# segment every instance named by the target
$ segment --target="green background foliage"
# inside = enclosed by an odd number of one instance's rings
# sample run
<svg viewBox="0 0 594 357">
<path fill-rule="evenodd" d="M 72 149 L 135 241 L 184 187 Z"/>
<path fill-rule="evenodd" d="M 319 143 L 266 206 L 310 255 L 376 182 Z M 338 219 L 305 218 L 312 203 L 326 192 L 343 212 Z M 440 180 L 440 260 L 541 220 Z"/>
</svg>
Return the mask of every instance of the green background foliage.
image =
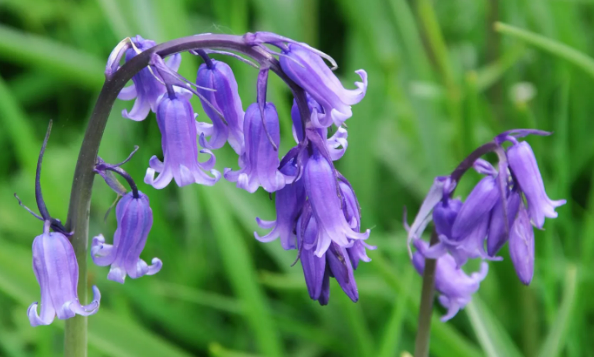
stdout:
<svg viewBox="0 0 594 357">
<path fill-rule="evenodd" d="M 421 280 L 409 264 L 402 225 L 403 205 L 414 213 L 435 176 L 449 173 L 471 150 L 505 129 L 528 127 L 556 132 L 553 136 L 528 138 L 539 161 L 549 196 L 568 200 L 556 220 L 547 220 L 544 231 L 536 231 L 536 274 L 530 288 L 519 284 L 505 248 L 502 262 L 494 264 L 473 301 L 448 324 L 437 321 L 444 309 L 435 309 L 431 356 L 593 356 L 594 284 L 594 214 L 592 121 L 593 45 L 594 3 L 586 0 L 453 0 L 449 1 L 357 0 L 0 0 L 0 326 L 0 355 L 10 357 L 60 355 L 64 324 L 57 320 L 49 327 L 30 328 L 25 308 L 40 295 L 31 267 L 31 243 L 43 226 L 19 207 L 12 196 L 16 191 L 27 205 L 34 206 L 34 173 L 36 159 L 49 118 L 55 122 L 45 159 L 42 180 L 46 201 L 53 216 L 65 219 L 74 166 L 85 126 L 103 81 L 104 63 L 110 51 L 123 37 L 139 34 L 158 42 L 204 32 L 241 34 L 247 31 L 271 31 L 312 44 L 339 61 L 338 74 L 348 88 L 357 78 L 353 70 L 366 68 L 370 83 L 366 98 L 353 108 L 354 115 L 349 121 L 349 150 L 337 166 L 353 185 L 361 202 L 364 228 L 373 228 L 369 242 L 379 247 L 356 272 L 361 301 L 352 304 L 333 281 L 329 306 L 322 307 L 309 299 L 300 266 L 290 267 L 297 253 L 283 251 L 277 241 L 265 245 L 254 240 L 255 216 L 274 220 L 274 204 L 264 192 L 249 195 L 223 179 L 213 187 L 171 187 L 158 191 L 141 182 L 150 156 L 161 156 L 160 135 L 153 114 L 142 124 L 123 119 L 119 113 L 133 103 L 117 102 L 107 127 L 100 154 L 107 162 L 120 162 L 137 143 L 141 149 L 126 167 L 151 199 L 155 222 L 142 258 L 160 257 L 165 264 L 159 275 L 126 281 L 125 286 L 106 280 L 107 268 L 89 267 L 90 283 L 98 285 L 104 297 L 99 313 L 89 318 L 90 356 L 374 356 L 389 357 L 413 350 Z M 103 216 L 115 198 L 103 182 L 96 180 L 91 210 L 90 234 L 104 233 L 109 242 L 116 227 L 113 213 L 105 222 Z M 268 96 L 280 110 L 284 152 L 291 146 L 289 92 L 277 78 L 272 78 Z M 228 58 L 238 78 L 244 109 L 255 100 L 255 69 Z M 180 73 L 193 80 L 200 61 L 184 54 Z M 228 147 L 217 152 L 218 168 L 238 166 Z M 462 182 L 458 194 L 466 195 L 479 176 L 470 173 Z"/>
</svg>

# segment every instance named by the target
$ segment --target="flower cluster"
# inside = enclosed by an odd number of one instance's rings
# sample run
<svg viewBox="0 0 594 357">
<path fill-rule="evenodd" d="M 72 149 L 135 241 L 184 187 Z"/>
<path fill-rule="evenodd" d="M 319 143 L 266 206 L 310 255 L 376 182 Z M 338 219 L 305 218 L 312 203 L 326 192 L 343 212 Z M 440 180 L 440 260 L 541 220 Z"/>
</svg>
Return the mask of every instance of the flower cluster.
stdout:
<svg viewBox="0 0 594 357">
<path fill-rule="evenodd" d="M 348 145 L 346 129 L 342 125 L 352 114 L 351 105 L 358 103 L 366 94 L 367 74 L 362 69 L 356 72 L 362 79 L 353 90 L 345 89 L 323 59 L 324 54 L 306 45 L 274 34 L 261 32 L 246 34 L 243 39 L 247 45 L 280 57 L 273 62 L 286 77 L 304 91 L 300 104 L 296 96 L 291 113 L 296 146 L 283 157 L 279 157 L 280 137 L 279 115 L 274 104 L 266 101 L 269 66 L 261 66 L 257 84 L 257 100 L 244 112 L 236 81 L 230 66 L 209 56 L 210 51 L 198 50 L 192 52 L 205 60 L 198 70 L 195 83 L 190 83 L 175 73 L 180 60 L 172 57 L 167 64 L 155 54 L 149 66 L 134 76 L 132 86 L 125 88 L 120 96 L 125 99 L 136 99 L 135 107 L 149 103 L 156 116 L 162 136 L 163 162 L 153 155 L 144 182 L 158 189 L 165 187 L 173 178 L 179 187 L 192 183 L 214 185 L 222 175 L 214 168 L 215 158 L 213 151 L 228 143 L 239 156 L 238 163 L 239 169 L 225 168 L 222 177 L 252 194 L 260 188 L 276 195 L 277 220 L 273 221 L 256 220 L 260 227 L 272 231 L 261 237 L 255 232 L 256 239 L 268 242 L 280 237 L 283 249 L 297 249 L 311 298 L 325 305 L 328 300 L 330 276 L 334 276 L 351 300 L 358 301 L 358 295 L 353 270 L 360 260 L 369 261 L 366 252 L 369 231 L 361 232 L 358 201 L 350 184 L 334 167 L 333 161 L 342 157 Z M 126 61 L 155 44 L 136 36 L 126 51 Z M 193 94 L 198 96 L 210 123 L 197 121 L 190 99 Z M 92 245 L 99 256 L 105 247 L 99 236 Z M 144 120 L 149 110 L 133 111 L 135 120 Z M 206 162 L 198 161 L 198 152 L 211 156 Z M 279 51 L 272 51 L 267 45 L 275 46 Z M 124 112 L 126 118 L 132 117 Z"/>
<path fill-rule="evenodd" d="M 360 208 L 352 186 L 336 169 L 333 162 L 343 157 L 348 145 L 344 122 L 352 116 L 351 106 L 364 99 L 368 77 L 363 70 L 356 71 L 363 81 L 355 83 L 356 89 L 346 90 L 322 58 L 332 59 L 307 45 L 270 33 L 260 32 L 241 36 L 222 35 L 210 42 L 215 49 L 206 49 L 199 45 L 189 52 L 202 58 L 204 63 L 199 67 L 195 83 L 177 74 L 182 59 L 178 52 L 165 59 L 158 54 L 155 42 L 138 36 L 122 40 L 109 56 L 105 72 L 108 83 L 124 69 L 119 62 L 138 63 L 148 60 L 147 66 L 130 74 L 133 84 L 120 90 L 118 99 L 135 101 L 132 109 L 122 111 L 122 117 L 141 122 L 153 111 L 162 137 L 162 161 L 156 155 L 150 158 L 143 182 L 160 190 L 173 181 L 180 187 L 195 183 L 212 186 L 222 177 L 252 194 L 260 188 L 276 195 L 277 217 L 275 221 L 256 220 L 259 226 L 272 231 L 262 237 L 255 233 L 257 240 L 268 242 L 280 237 L 283 249 L 298 251 L 310 297 L 323 305 L 328 303 L 330 276 L 334 277 L 353 302 L 359 299 L 353 272 L 361 261 L 371 261 L 366 253 L 369 230 L 361 232 Z M 149 265 L 140 257 L 152 227 L 153 217 L 147 195 L 139 191 L 132 177 L 120 167 L 130 159 L 136 150 L 120 164 L 109 164 L 98 157 L 93 170 L 121 197 L 116 207 L 117 228 L 110 245 L 102 234 L 93 238 L 90 251 L 93 262 L 100 266 L 111 266 L 107 278 L 123 284 L 126 277 L 137 278 L 158 273 L 162 267 L 162 261 L 154 257 Z M 61 319 L 94 313 L 99 309 L 100 291 L 93 287 L 95 297 L 91 304 L 82 306 L 77 297 L 78 263 L 67 231 L 58 220 L 50 216 L 43 202 L 39 181 L 41 162 L 49 134 L 48 130 L 37 167 L 36 194 L 41 215 L 28 211 L 44 222 L 44 231 L 33 242 L 33 267 L 41 288 L 41 316 L 37 312 L 37 303 L 32 304 L 28 313 L 32 326 L 51 323 L 56 315 Z M 279 115 L 274 104 L 266 101 L 269 70 L 276 72 L 292 89 L 295 99 L 291 114 L 296 145 L 285 156 L 279 157 L 280 137 Z M 244 111 L 236 80 L 230 66 L 212 58 L 211 54 L 224 55 L 254 64 L 235 53 L 220 51 L 221 46 L 247 55 L 258 61 L 257 100 Z M 226 143 L 237 153 L 239 169 L 225 168 L 223 174 L 214 168 L 216 161 L 214 151 Z M 200 122 L 190 101 L 194 94 L 198 97 L 210 122 Z M 123 177 L 132 189 L 128 192 L 113 174 Z M 199 153 L 209 157 L 199 161 Z"/>
<path fill-rule="evenodd" d="M 534 154 L 529 144 L 518 139 L 530 134 L 547 135 L 551 133 L 534 130 L 511 130 L 498 135 L 492 142 L 478 149 L 449 176 L 437 177 L 411 227 L 407 226 L 409 243 L 413 241 L 417 249 L 412 258 L 415 268 L 422 274 L 425 258 L 436 259 L 436 288 L 440 293 L 440 303 L 449 310 L 442 320 L 448 320 L 469 302 L 473 293 L 477 291 L 480 281 L 485 278 L 488 270 L 485 260 L 501 260 L 496 254 L 508 240 L 510 257 L 521 283 L 528 285 L 532 281 L 534 270 L 534 237 L 533 226 L 542 230 L 545 217 L 556 218 L 555 208 L 564 204 L 565 200 L 552 200 L 548 198 Z M 460 177 L 470 166 L 484 176 L 473 189 L 464 202 L 451 196 Z M 483 260 L 481 271 L 467 276 L 462 268 L 468 259 L 479 258 Z M 431 219 L 434 225 L 435 244 L 430 246 L 419 238 Z M 479 157 L 489 151 L 495 151 L 499 158 L 498 169 Z M 507 141 L 512 144 L 507 148 L 503 146 Z"/>
</svg>

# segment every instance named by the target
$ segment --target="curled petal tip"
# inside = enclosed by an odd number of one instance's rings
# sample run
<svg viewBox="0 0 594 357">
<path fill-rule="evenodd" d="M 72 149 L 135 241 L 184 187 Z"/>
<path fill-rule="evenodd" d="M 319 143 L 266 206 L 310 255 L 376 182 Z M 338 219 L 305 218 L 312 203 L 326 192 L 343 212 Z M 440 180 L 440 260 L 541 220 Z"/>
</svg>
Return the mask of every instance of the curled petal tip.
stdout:
<svg viewBox="0 0 594 357">
<path fill-rule="evenodd" d="M 146 275 L 153 275 L 157 273 L 161 270 L 163 265 L 162 261 L 158 258 L 157 259 L 156 257 L 151 260 L 152 265 L 149 266 Z"/>
<path fill-rule="evenodd" d="M 52 323 L 54 319 L 53 315 L 48 321 L 46 321 L 42 320 L 38 314 L 37 310 L 38 304 L 38 302 L 33 302 L 29 307 L 27 311 L 27 315 L 28 315 L 31 326 L 34 327 L 41 325 L 48 325 Z"/>
</svg>

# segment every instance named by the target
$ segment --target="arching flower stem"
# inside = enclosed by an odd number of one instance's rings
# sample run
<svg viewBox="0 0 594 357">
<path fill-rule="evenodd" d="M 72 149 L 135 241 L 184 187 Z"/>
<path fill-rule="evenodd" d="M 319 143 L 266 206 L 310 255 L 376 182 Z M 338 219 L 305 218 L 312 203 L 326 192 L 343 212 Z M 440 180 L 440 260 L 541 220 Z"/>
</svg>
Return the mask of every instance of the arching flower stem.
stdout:
<svg viewBox="0 0 594 357">
<path fill-rule="evenodd" d="M 163 58 L 173 54 L 186 51 L 211 49 L 237 52 L 249 57 L 259 64 L 261 68 L 269 68 L 279 76 L 290 88 L 298 106 L 303 125 L 308 128 L 310 115 L 305 92 L 284 73 L 278 61 L 270 54 L 258 47 L 250 45 L 243 36 L 220 34 L 205 34 L 180 38 L 157 45 L 138 54 L 115 71 L 111 70 L 106 71 L 106 79 L 91 115 L 79 153 L 74 175 L 66 227 L 70 231 L 74 232 L 71 239 L 79 265 L 78 295 L 82 304 L 87 303 L 87 270 L 89 213 L 93 180 L 95 175 L 94 170 L 101 141 L 111 109 L 121 90 L 132 77 L 149 64 L 153 55 L 156 54 Z M 65 357 L 87 357 L 87 317 L 77 316 L 66 321 L 65 332 Z"/>
</svg>

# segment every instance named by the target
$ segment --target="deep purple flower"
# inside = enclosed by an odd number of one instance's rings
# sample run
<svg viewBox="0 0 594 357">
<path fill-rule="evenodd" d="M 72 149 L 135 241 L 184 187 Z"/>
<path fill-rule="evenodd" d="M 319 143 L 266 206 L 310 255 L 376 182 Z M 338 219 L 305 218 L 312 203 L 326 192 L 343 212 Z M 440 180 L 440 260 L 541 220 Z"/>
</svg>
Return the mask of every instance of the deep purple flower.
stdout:
<svg viewBox="0 0 594 357">
<path fill-rule="evenodd" d="M 125 100 L 131 100 L 137 98 L 131 111 L 123 110 L 122 117 L 137 121 L 141 121 L 146 118 L 150 110 L 156 113 L 158 104 L 158 98 L 166 92 L 165 85 L 158 80 L 147 66 L 139 72 L 132 78 L 133 84 L 122 89 L 118 96 L 118 99 Z M 156 45 L 155 41 L 143 39 L 139 34 L 131 39 L 135 47 L 141 52 Z M 173 54 L 167 62 L 167 66 L 173 71 L 178 71 L 181 61 L 181 54 Z M 135 57 L 137 53 L 133 47 L 126 51 L 126 62 Z"/>
<path fill-rule="evenodd" d="M 260 236 L 256 233 L 254 233 L 256 239 L 262 242 L 270 242 L 280 237 L 282 247 L 287 250 L 296 248 L 295 241 L 295 237 L 296 224 L 305 202 L 305 191 L 302 179 L 288 185 L 276 192 L 275 201 L 277 216 L 276 221 L 266 221 L 256 218 L 259 226 L 265 229 L 272 229 L 269 233 L 264 236 Z"/>
<path fill-rule="evenodd" d="M 452 227 L 460 210 L 463 205 L 462 201 L 458 199 L 443 199 L 434 207 L 432 215 L 434 224 L 438 235 L 445 235 L 448 239 L 452 239 Z"/>
<path fill-rule="evenodd" d="M 452 227 L 452 239 L 457 240 L 461 240 L 466 236 L 482 221 L 489 219 L 489 213 L 496 203 L 500 195 L 496 178 L 492 176 L 486 176 L 480 181 L 471 192 L 462 206 Z"/>
<path fill-rule="evenodd" d="M 480 283 L 486 276 L 488 272 L 488 264 L 482 261 L 480 271 L 467 275 L 462 269 L 458 267 L 453 257 L 448 254 L 446 254 L 437 259 L 435 275 L 435 288 L 440 294 L 439 301 L 448 311 L 440 320 L 444 322 L 455 316 L 459 310 L 465 307 L 471 300 L 473 294 L 479 289 Z M 413 256 L 413 264 L 420 275 L 423 274 L 425 263 L 425 252 L 429 249 L 428 243 L 419 239 L 415 239 L 414 244 L 417 249 Z"/>
<path fill-rule="evenodd" d="M 360 214 L 360 209 L 358 201 L 354 191 L 351 185 L 344 177 L 339 177 L 339 187 L 343 201 L 342 208 L 346 220 L 354 231 L 360 232 L 361 219 Z M 366 249 L 374 250 L 377 248 L 368 244 L 362 240 L 354 240 L 352 246 L 346 249 L 350 258 L 353 268 L 357 269 L 360 261 L 369 262 L 372 260 L 367 255 Z"/>
<path fill-rule="evenodd" d="M 249 106 L 245 115 L 244 124 L 245 152 L 240 158 L 239 162 L 240 170 L 236 171 L 229 169 L 225 169 L 224 177 L 231 182 L 237 182 L 237 187 L 244 189 L 251 193 L 255 192 L 260 185 L 266 192 L 274 192 L 282 189 L 285 185 L 285 177 L 278 169 L 280 162 L 278 157 L 278 153 L 273 144 L 278 148 L 280 141 L 280 135 L 278 117 L 275 105 L 269 102 L 265 106 L 263 119 L 257 102 Z M 269 140 L 272 139 L 273 143 Z"/>
<path fill-rule="evenodd" d="M 318 132 L 322 138 L 327 138 L 325 141 L 327 149 L 331 158 L 335 161 L 341 159 L 348 147 L 348 133 L 346 128 L 342 127 L 338 127 L 330 137 L 328 137 L 329 128 L 323 127 L 317 123 L 325 115 L 321 114 L 322 108 L 311 96 L 307 94 L 307 100 L 311 115 L 310 119 L 314 126 L 319 127 Z M 293 131 L 294 137 L 297 142 L 301 142 L 304 138 L 301 116 L 295 100 L 294 101 L 291 111 L 291 115 L 293 123 Z"/>
<path fill-rule="evenodd" d="M 318 231 L 315 254 L 320 257 L 325 253 L 332 242 L 346 248 L 352 246 L 352 239 L 368 239 L 370 231 L 366 230 L 363 234 L 354 230 L 349 224 L 342 209 L 342 203 L 338 196 L 337 178 L 333 168 L 327 160 L 314 149 L 314 153 L 309 159 L 306 165 L 303 178 L 307 195 L 312 208 L 313 216 L 317 223 Z"/>
<path fill-rule="evenodd" d="M 111 265 L 108 279 L 116 282 L 123 283 L 127 274 L 134 279 L 146 275 L 155 275 L 162 267 L 162 262 L 157 258 L 152 258 L 152 265 L 148 265 L 144 260 L 140 259 L 140 255 L 144 247 L 153 222 L 153 217 L 148 198 L 144 193 L 138 191 L 139 197 L 135 198 L 132 192 L 125 195 L 116 206 L 117 228 L 114 236 L 113 245 L 106 244 L 103 234 L 93 238 L 91 250 L 92 260 L 99 266 Z"/>
<path fill-rule="evenodd" d="M 28 316 L 32 326 L 47 325 L 52 323 L 56 315 L 60 319 L 67 319 L 73 317 L 77 314 L 85 316 L 91 315 L 97 312 L 99 307 L 101 296 L 97 287 L 93 285 L 93 300 L 90 304 L 82 306 L 77 296 L 78 274 L 78 265 L 73 247 L 64 234 L 49 231 L 51 222 L 47 219 L 44 223 L 44 233 L 36 237 L 33 243 L 33 269 L 41 290 L 41 315 L 37 311 L 38 302 L 34 302 L 28 309 Z"/>
<path fill-rule="evenodd" d="M 534 154 L 530 146 L 527 142 L 517 142 L 507 150 L 507 156 L 510 168 L 528 202 L 528 208 L 530 217 L 537 228 L 542 229 L 545 217 L 552 218 L 557 218 L 557 213 L 555 208 L 565 204 L 566 200 L 558 200 L 554 201 L 549 198 L 545 192 L 544 185 Z"/>
<path fill-rule="evenodd" d="M 328 127 L 333 123 L 338 126 L 342 125 L 346 120 L 352 116 L 351 106 L 361 101 L 365 95 L 367 87 L 367 73 L 363 70 L 355 71 L 361 78 L 362 82 L 356 82 L 357 89 L 351 90 L 345 89 L 332 71 L 320 56 L 309 48 L 297 43 L 290 43 L 283 47 L 282 51 L 284 55 L 280 57 L 281 66 L 287 75 L 315 99 L 322 106 L 325 116 L 317 123 L 323 127 Z"/>
<path fill-rule="evenodd" d="M 516 219 L 511 228 L 509 240 L 509 246 L 510 256 L 519 279 L 524 285 L 529 285 L 532 279 L 534 271 L 534 234 L 530 219 L 523 203 L 520 203 L 519 211 Z"/>
<path fill-rule="evenodd" d="M 317 300 L 322 305 L 327 305 L 329 297 L 329 277 L 331 276 L 335 278 L 343 290 L 352 301 L 358 301 L 358 292 L 356 283 L 353 272 L 353 265 L 346 249 L 333 242 L 326 252 L 319 256 L 315 253 L 314 248 L 319 234 L 318 225 L 312 214 L 311 207 L 307 203 L 304 211 L 297 225 L 297 234 L 300 252 L 300 258 L 309 294 L 313 300 Z"/>
<path fill-rule="evenodd" d="M 201 99 L 205 112 L 211 120 L 213 124 L 210 134 L 211 138 L 208 142 L 201 136 L 200 142 L 202 146 L 208 149 L 217 149 L 223 146 L 227 140 L 238 155 L 243 154 L 244 150 L 243 124 L 244 116 L 241 100 L 238 93 L 238 86 L 231 68 L 226 63 L 210 59 L 208 63 L 202 64 L 199 69 L 197 76 L 197 85 L 201 87 L 214 89 L 216 91 L 209 91 L 199 88 L 198 91 L 203 97 Z M 222 119 L 205 101 L 206 100 L 223 115 L 225 122 Z"/>
<path fill-rule="evenodd" d="M 326 272 L 326 259 L 325 254 L 321 257 L 315 256 L 313 247 L 315 246 L 318 231 L 315 219 L 311 219 L 311 209 L 309 205 L 301 216 L 297 225 L 297 236 L 299 240 L 300 250 L 299 256 L 301 262 L 308 291 L 311 299 L 318 300 L 322 292 L 322 288 L 324 279 L 330 279 Z"/>
<path fill-rule="evenodd" d="M 215 157 L 209 150 L 205 149 L 199 151 L 210 155 L 210 159 L 203 163 L 198 161 L 198 151 L 196 122 L 194 118 L 194 113 L 187 92 L 175 93 L 171 92 L 164 96 L 159 103 L 157 114 L 157 120 L 162 136 L 162 145 L 165 162 L 161 162 L 155 155 L 150 159 L 148 168 L 145 177 L 145 183 L 149 184 L 158 189 L 164 188 L 174 179 L 177 185 L 181 187 L 193 183 L 197 183 L 205 185 L 214 185 L 220 177 L 220 173 L 216 170 L 212 169 L 215 163 Z M 209 176 L 202 170 L 209 170 L 214 177 Z M 160 173 L 158 177 L 154 178 L 155 172 Z"/>
<path fill-rule="evenodd" d="M 506 234 L 503 205 L 501 200 L 499 200 L 491 212 L 487 242 L 487 251 L 489 256 L 494 256 L 508 240 L 508 234 Z M 507 202 L 507 211 L 508 223 L 507 227 L 508 231 L 511 230 L 513 224 L 516 218 L 520 204 L 521 198 L 518 192 L 514 190 L 508 193 Z"/>
</svg>

